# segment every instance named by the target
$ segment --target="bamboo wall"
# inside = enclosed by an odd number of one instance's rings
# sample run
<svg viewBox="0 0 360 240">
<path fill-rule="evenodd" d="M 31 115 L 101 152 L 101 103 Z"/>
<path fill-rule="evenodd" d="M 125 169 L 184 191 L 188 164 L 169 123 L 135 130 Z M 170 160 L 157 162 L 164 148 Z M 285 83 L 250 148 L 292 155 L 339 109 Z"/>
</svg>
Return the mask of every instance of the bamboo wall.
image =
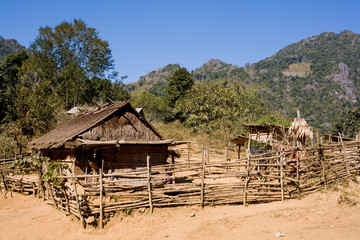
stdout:
<svg viewBox="0 0 360 240">
<path fill-rule="evenodd" d="M 248 152 L 245 157 L 233 159 L 231 153 L 206 147 L 194 147 L 193 150 L 200 153 L 198 158 L 192 160 L 188 152 L 186 161 L 180 163 L 152 166 L 151 157 L 147 157 L 147 164 L 142 168 L 120 173 L 105 174 L 101 171 L 96 175 L 60 176 L 63 183 L 58 186 L 45 183 L 37 178 L 25 176 L 19 176 L 14 170 L 3 168 L 1 172 L 1 185 L 3 193 L 15 191 L 39 196 L 62 209 L 73 214 L 83 221 L 91 216 L 99 217 L 101 225 L 105 214 L 127 209 L 148 208 L 152 211 L 153 207 L 168 207 L 190 205 L 198 205 L 203 206 L 225 204 L 244 204 L 277 201 L 293 198 L 319 190 L 343 179 L 353 180 L 354 176 L 360 173 L 360 142 L 348 142 L 346 143 L 334 143 L 306 148 L 291 148 L 276 152 L 252 155 Z"/>
</svg>

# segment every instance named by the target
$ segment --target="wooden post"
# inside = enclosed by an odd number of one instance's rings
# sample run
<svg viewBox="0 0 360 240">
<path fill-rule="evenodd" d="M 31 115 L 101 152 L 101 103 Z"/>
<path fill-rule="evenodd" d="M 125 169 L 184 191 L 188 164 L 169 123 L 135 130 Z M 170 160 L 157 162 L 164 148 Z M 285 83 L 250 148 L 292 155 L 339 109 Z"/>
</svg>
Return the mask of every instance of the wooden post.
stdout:
<svg viewBox="0 0 360 240">
<path fill-rule="evenodd" d="M 176 182 L 175 178 L 176 180 L 174 168 L 171 168 L 172 172 L 173 170 L 172 177 L 172 182 L 171 180 L 172 184 L 173 184 L 177 183 Z M 171 154 L 171 164 L 173 164 L 174 166 L 175 162 L 175 158 L 174 154 Z M 150 159 L 150 156 L 149 157 Z"/>
<path fill-rule="evenodd" d="M 284 155 L 283 155 L 284 153 L 281 154 L 280 163 L 280 175 L 281 191 L 281 200 L 284 201 L 284 165 L 283 167 L 284 161 Z"/>
<path fill-rule="evenodd" d="M 249 132 L 248 137 L 247 155 L 246 170 L 246 175 L 244 184 L 243 205 L 246 206 L 247 202 L 247 192 L 248 184 L 250 179 L 249 178 L 250 161 L 251 149 L 251 136 Z"/>
<path fill-rule="evenodd" d="M 39 179 L 38 193 L 38 198 L 42 197 L 41 196 L 42 191 L 41 190 L 41 180 Z"/>
<path fill-rule="evenodd" d="M 45 189 L 43 183 L 43 181 L 41 175 L 39 175 L 39 188 L 41 192 L 43 199 L 43 201 L 47 200 L 45 198 Z"/>
<path fill-rule="evenodd" d="M 102 167 L 100 168 L 99 169 L 99 177 L 100 193 L 100 224 L 101 228 L 104 228 L 103 210 L 103 171 Z"/>
<path fill-rule="evenodd" d="M 206 163 L 210 164 L 209 163 L 209 147 L 207 146 L 205 150 L 205 155 L 206 153 L 205 157 L 206 155 Z"/>
<path fill-rule="evenodd" d="M 204 147 L 202 147 L 202 169 L 201 184 L 200 201 L 200 205 L 203 209 L 204 205 L 204 187 L 205 171 L 205 156 L 204 156 L 205 154 Z"/>
<path fill-rule="evenodd" d="M 23 193 L 23 182 L 22 184 L 23 174 L 19 181 L 20 191 L 22 195 Z"/>
<path fill-rule="evenodd" d="M 341 142 L 343 149 L 343 155 L 345 163 L 346 169 L 347 174 L 348 178 L 351 178 L 350 170 L 349 169 L 348 160 L 347 158 L 345 145 L 342 139 L 340 132 L 339 133 L 339 138 Z"/>
<path fill-rule="evenodd" d="M 187 162 L 190 163 L 190 143 L 188 143 L 187 146 L 188 146 L 187 157 Z"/>
<path fill-rule="evenodd" d="M 57 208 L 58 208 L 58 206 L 55 198 L 53 192 L 53 190 L 50 183 L 48 181 L 47 183 L 49 190 L 47 191 L 49 191 L 54 204 L 54 207 Z"/>
<path fill-rule="evenodd" d="M 33 191 L 33 196 L 36 197 L 36 186 L 34 182 L 32 183 Z"/>
<path fill-rule="evenodd" d="M 86 227 L 84 219 L 82 215 L 79 202 L 78 197 L 76 184 L 76 180 L 75 177 L 76 179 L 75 175 L 73 178 L 74 190 L 75 198 L 76 202 L 77 210 L 79 214 L 80 219 L 82 222 L 84 228 Z"/>
<path fill-rule="evenodd" d="M 150 157 L 149 155 L 145 156 L 147 157 L 147 175 L 148 187 L 148 191 L 149 203 L 150 211 L 152 214 L 153 210 L 152 193 L 151 188 L 151 170 L 150 161 Z"/>
<path fill-rule="evenodd" d="M 228 163 L 230 162 L 229 154 L 230 146 L 230 142 L 229 140 L 228 145 L 226 148 L 225 162 Z M 226 167 L 226 172 L 229 172 L 229 167 Z"/>
<path fill-rule="evenodd" d="M 67 212 L 69 215 L 70 211 L 70 208 L 68 196 L 67 196 L 65 188 L 64 188 L 62 185 L 61 190 L 64 196 L 67 208 Z"/>
<path fill-rule="evenodd" d="M 320 140 L 319 131 L 317 128 L 316 133 L 317 145 L 321 144 L 320 143 Z"/>
<path fill-rule="evenodd" d="M 239 143 L 238 148 L 238 158 L 240 161 L 241 153 L 241 146 Z M 250 135 L 249 134 L 249 136 L 250 136 Z"/>
</svg>

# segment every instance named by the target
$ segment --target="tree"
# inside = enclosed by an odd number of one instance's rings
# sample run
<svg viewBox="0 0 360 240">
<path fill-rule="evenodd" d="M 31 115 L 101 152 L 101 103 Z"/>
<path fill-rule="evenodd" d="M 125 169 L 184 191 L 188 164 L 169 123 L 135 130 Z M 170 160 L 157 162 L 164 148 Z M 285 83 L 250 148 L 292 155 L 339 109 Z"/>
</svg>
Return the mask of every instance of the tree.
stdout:
<svg viewBox="0 0 360 240">
<path fill-rule="evenodd" d="M 123 97 L 130 98 L 129 94 L 124 89 L 121 80 L 117 80 L 117 72 L 107 74 L 114 66 L 109 44 L 98 36 L 98 32 L 93 28 L 87 27 L 84 21 L 75 19 L 73 22 L 64 22 L 53 28 L 48 26 L 39 29 L 39 35 L 31 45 L 29 52 L 29 58 L 24 61 L 18 74 L 20 80 L 16 86 L 16 96 L 14 96 L 15 114 L 14 123 L 18 130 L 16 132 L 30 139 L 34 136 L 43 134 L 51 129 L 56 125 L 58 116 L 64 109 L 68 109 L 76 105 L 80 105 L 97 101 L 103 102 L 108 96 L 113 100 L 119 100 Z"/>
<path fill-rule="evenodd" d="M 215 130 L 221 130 L 236 133 L 241 133 L 243 123 L 253 122 L 267 114 L 270 111 L 266 108 L 265 103 L 255 89 L 246 89 L 238 85 L 237 85 L 230 89 L 220 82 L 210 82 L 208 83 L 194 85 L 192 89 L 188 91 L 185 97 L 177 101 L 175 111 L 180 113 L 186 125 L 195 129 L 210 133 Z"/>
<path fill-rule="evenodd" d="M 41 80 L 46 81 L 50 81 L 50 87 L 54 94 L 58 96 L 67 109 L 77 104 L 83 104 L 87 98 L 84 90 L 91 79 L 102 79 L 106 78 L 106 73 L 114 68 L 114 64 L 108 42 L 101 39 L 95 29 L 87 26 L 85 22 L 81 20 L 74 19 L 73 22 L 64 22 L 53 28 L 48 26 L 40 28 L 38 36 L 30 47 L 32 54 L 31 59 L 28 63 L 33 69 Z"/>
<path fill-rule="evenodd" d="M 15 119 L 14 112 L 15 101 L 14 103 L 16 92 L 16 86 L 20 81 L 18 75 L 20 69 L 25 60 L 29 59 L 26 52 L 24 50 L 16 54 L 12 54 L 7 56 L 5 60 L 1 63 L 0 68 L 0 103 L 1 101 L 0 110 L 0 115 L 1 123 L 7 122 Z"/>
<path fill-rule="evenodd" d="M 135 106 L 143 108 L 144 114 L 145 112 L 145 117 L 150 121 L 160 122 L 164 119 L 164 115 L 165 107 L 163 98 L 156 96 L 153 94 L 148 92 L 144 92 L 139 95 L 135 98 L 133 103 Z"/>
<path fill-rule="evenodd" d="M 168 108 L 168 113 L 165 119 L 167 121 L 171 121 L 178 118 L 178 116 L 173 110 L 175 107 L 177 101 L 185 96 L 186 92 L 190 89 L 191 89 L 194 84 L 194 80 L 191 76 L 191 75 L 187 70 L 186 68 L 180 68 L 173 73 L 169 80 L 168 85 L 168 86 L 165 97 L 165 102 Z"/>
<path fill-rule="evenodd" d="M 337 122 L 334 127 L 336 132 L 339 132 L 343 134 L 343 136 L 351 137 L 355 137 L 359 133 L 360 129 L 360 107 L 352 109 L 346 109 L 339 118 Z"/>
</svg>

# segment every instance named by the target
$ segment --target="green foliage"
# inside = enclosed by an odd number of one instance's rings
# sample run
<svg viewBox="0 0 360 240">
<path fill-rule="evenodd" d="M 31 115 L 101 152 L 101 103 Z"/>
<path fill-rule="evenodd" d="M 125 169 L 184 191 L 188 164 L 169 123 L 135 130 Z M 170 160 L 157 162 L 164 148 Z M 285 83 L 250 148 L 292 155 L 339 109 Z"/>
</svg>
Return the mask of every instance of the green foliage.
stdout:
<svg viewBox="0 0 360 240">
<path fill-rule="evenodd" d="M 1 123 L 9 121 L 15 120 L 15 104 L 14 97 L 16 93 L 16 86 L 20 81 L 18 75 L 20 69 L 23 63 L 28 57 L 27 53 L 24 50 L 16 54 L 12 54 L 7 56 L 5 60 L 1 62 L 0 69 L 0 103 L 1 101 L 0 110 L 0 115 Z"/>
<path fill-rule="evenodd" d="M 188 90 L 192 88 L 194 81 L 189 72 L 184 68 L 180 68 L 180 69 L 175 71 L 169 80 L 168 86 L 165 97 L 165 104 L 167 105 L 168 109 L 168 113 L 165 119 L 167 121 L 171 121 L 175 119 L 178 119 L 178 115 L 173 110 L 175 107 L 176 103 L 179 99 L 183 98 Z"/>
<path fill-rule="evenodd" d="M 49 158 L 45 157 L 40 157 L 37 155 L 32 155 L 30 156 L 18 159 L 14 162 L 14 167 L 22 172 L 26 174 L 34 172 L 39 173 L 41 173 L 43 165 L 49 162 Z"/>
<path fill-rule="evenodd" d="M 47 162 L 47 166 L 46 171 L 43 175 L 42 177 L 46 182 L 53 183 L 56 185 L 57 185 L 61 182 L 58 178 L 61 174 L 61 172 L 66 170 L 70 171 L 69 165 L 60 163 L 52 162 Z"/>
<path fill-rule="evenodd" d="M 228 132 L 232 132 L 232 134 L 241 133 L 243 123 L 253 122 L 267 114 L 270 111 L 265 107 L 265 103 L 255 89 L 246 89 L 241 86 L 237 85 L 233 88 L 229 88 L 218 82 L 212 82 L 208 83 L 195 85 L 191 90 L 189 90 L 184 98 L 179 100 L 176 105 L 175 111 L 182 116 L 186 125 L 202 131 L 209 132 L 216 130 L 222 130 Z"/>
<path fill-rule="evenodd" d="M 163 120 L 164 119 L 164 115 L 165 107 L 164 99 L 153 94 L 146 92 L 139 95 L 134 99 L 133 104 L 135 106 L 143 108 L 144 113 L 147 120 L 152 121 L 158 122 Z"/>
<path fill-rule="evenodd" d="M 127 208 L 123 210 L 126 215 L 131 216 L 133 215 L 133 209 L 129 208 Z"/>
<path fill-rule="evenodd" d="M 82 104 L 86 102 L 86 91 L 88 80 L 96 81 L 104 78 L 107 71 L 113 69 L 114 64 L 108 42 L 101 39 L 95 29 L 87 26 L 84 21 L 74 19 L 74 22 L 64 22 L 53 28 L 48 26 L 40 28 L 39 35 L 31 45 L 32 54 L 32 61 L 29 61 L 29 70 L 24 74 L 31 72 L 35 72 L 41 81 L 49 81 L 53 94 L 58 96 L 62 103 L 66 108 L 70 108 L 77 104 Z"/>
<path fill-rule="evenodd" d="M 53 110 L 62 105 L 57 95 L 54 95 L 51 81 L 39 78 L 39 76 L 36 72 L 32 72 L 29 65 L 25 64 L 21 67 L 24 73 L 21 77 L 21 81 L 17 86 L 17 90 L 15 102 L 16 108 L 16 124 L 24 136 L 30 137 L 40 135 L 46 132 L 54 126 L 56 122 L 55 121 L 56 112 Z"/>
<path fill-rule="evenodd" d="M 33 173 L 33 172 L 37 173 L 41 176 L 43 180 L 50 183 L 54 183 L 55 185 L 60 183 L 60 181 L 58 177 L 62 171 L 67 170 L 71 171 L 70 170 L 68 165 L 66 164 L 51 162 L 49 158 L 47 157 L 41 157 L 37 155 L 32 155 L 30 156 L 18 159 L 13 164 L 15 168 L 26 174 Z M 45 173 L 43 173 L 43 169 L 46 169 Z"/>
<path fill-rule="evenodd" d="M 291 122 L 288 120 L 282 117 L 277 114 L 271 113 L 269 113 L 261 118 L 254 123 L 259 124 L 271 124 L 279 126 L 289 127 L 291 126 Z"/>
<path fill-rule="evenodd" d="M 352 109 L 346 109 L 342 114 L 335 125 L 335 129 L 333 129 L 337 132 L 339 132 L 344 136 L 351 137 L 355 137 L 360 131 L 360 107 Z"/>
</svg>

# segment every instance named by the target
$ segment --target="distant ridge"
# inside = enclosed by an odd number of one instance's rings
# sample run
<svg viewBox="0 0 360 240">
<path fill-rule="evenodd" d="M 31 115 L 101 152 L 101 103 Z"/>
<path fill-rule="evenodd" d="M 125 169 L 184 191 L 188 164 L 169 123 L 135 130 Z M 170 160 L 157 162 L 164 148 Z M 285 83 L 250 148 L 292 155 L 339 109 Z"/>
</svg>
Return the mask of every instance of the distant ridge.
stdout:
<svg viewBox="0 0 360 240">
<path fill-rule="evenodd" d="M 256 85 L 261 86 L 261 91 L 270 102 L 272 108 L 283 112 L 290 118 L 296 116 L 296 110 L 300 109 L 301 115 L 309 119 L 309 124 L 319 128 L 324 131 L 330 131 L 332 125 L 345 108 L 359 106 L 360 88 L 360 35 L 348 30 L 339 33 L 327 32 L 301 40 L 282 49 L 273 55 L 256 63 L 242 67 L 225 63 L 216 59 L 211 59 L 200 67 L 192 71 L 192 75 L 197 82 L 223 81 L 230 86 L 235 82 L 242 84 Z M 163 94 L 169 76 L 172 71 L 163 71 L 173 65 L 168 65 L 141 78 L 138 82 L 126 85 L 133 96 L 141 92 L 153 90 L 161 87 Z"/>
</svg>

